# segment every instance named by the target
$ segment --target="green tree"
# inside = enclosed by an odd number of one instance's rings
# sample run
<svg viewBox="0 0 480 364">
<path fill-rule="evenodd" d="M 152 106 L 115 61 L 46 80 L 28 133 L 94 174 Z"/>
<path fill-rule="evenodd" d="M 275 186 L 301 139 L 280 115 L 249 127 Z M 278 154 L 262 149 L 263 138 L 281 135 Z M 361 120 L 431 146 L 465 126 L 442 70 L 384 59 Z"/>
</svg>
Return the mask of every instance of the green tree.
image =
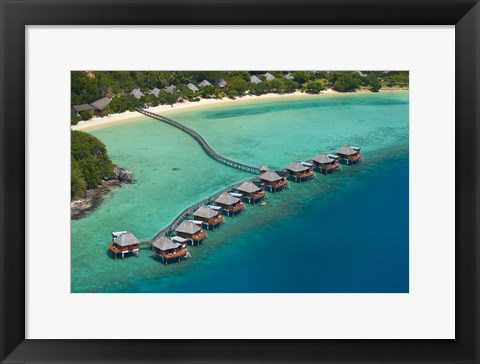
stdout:
<svg viewBox="0 0 480 364">
<path fill-rule="evenodd" d="M 72 156 L 71 158 L 71 198 L 74 198 L 84 196 L 86 192 L 86 183 L 83 177 L 82 172 L 78 163 Z"/>
<path fill-rule="evenodd" d="M 324 85 L 321 82 L 315 81 L 311 82 L 309 82 L 306 89 L 309 93 L 317 94 L 324 90 L 326 90 L 325 89 Z"/>
<path fill-rule="evenodd" d="M 235 91 L 238 96 L 239 96 L 243 95 L 248 88 L 248 86 L 247 82 L 243 79 L 241 75 L 237 75 L 232 77 L 227 80 L 227 84 L 228 90 L 227 92 L 230 96 L 232 91 Z"/>
</svg>

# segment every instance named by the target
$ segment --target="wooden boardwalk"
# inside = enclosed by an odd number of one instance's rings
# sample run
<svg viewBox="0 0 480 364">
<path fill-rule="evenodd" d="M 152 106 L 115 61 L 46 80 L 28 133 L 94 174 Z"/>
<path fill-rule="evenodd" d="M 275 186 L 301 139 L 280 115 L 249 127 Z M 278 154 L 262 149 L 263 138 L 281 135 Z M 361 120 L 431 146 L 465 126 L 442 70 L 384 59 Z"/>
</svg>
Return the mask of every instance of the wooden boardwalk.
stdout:
<svg viewBox="0 0 480 364">
<path fill-rule="evenodd" d="M 136 108 L 136 111 L 143 114 L 147 116 L 166 123 L 171 125 L 185 132 L 195 139 L 209 156 L 218 162 L 231 167 L 247 172 L 255 174 L 260 174 L 259 168 L 234 161 L 219 154 L 212 149 L 201 135 L 191 128 L 173 119 L 157 114 L 148 111 L 140 108 Z"/>
<path fill-rule="evenodd" d="M 203 204 L 207 204 L 208 202 L 212 202 L 223 193 L 230 191 L 243 182 L 239 182 L 241 183 L 236 183 L 225 188 L 211 196 L 204 199 L 190 206 L 181 212 L 169 225 L 159 232 L 150 240 L 145 240 L 140 242 L 141 245 L 151 245 L 154 241 L 158 239 L 162 236 L 166 236 L 168 233 L 173 232 L 176 227 L 189 215 L 190 215 Z M 245 181 L 252 181 L 258 178 L 257 177 L 253 177 Z"/>
</svg>

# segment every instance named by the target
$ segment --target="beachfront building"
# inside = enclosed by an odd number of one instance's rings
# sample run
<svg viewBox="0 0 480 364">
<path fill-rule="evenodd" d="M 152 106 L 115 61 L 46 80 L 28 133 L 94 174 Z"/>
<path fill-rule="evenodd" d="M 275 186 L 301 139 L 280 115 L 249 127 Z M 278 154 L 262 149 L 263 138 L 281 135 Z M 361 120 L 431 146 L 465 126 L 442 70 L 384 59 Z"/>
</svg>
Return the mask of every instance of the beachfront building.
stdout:
<svg viewBox="0 0 480 364">
<path fill-rule="evenodd" d="M 151 95 L 158 96 L 160 92 L 160 91 L 161 90 L 156 87 L 150 91 L 149 94 Z"/>
<path fill-rule="evenodd" d="M 227 81 L 223 79 L 221 79 L 218 84 L 219 88 L 225 88 L 227 85 Z"/>
<path fill-rule="evenodd" d="M 96 115 L 97 114 L 101 113 L 110 102 L 112 100 L 107 97 L 105 97 L 89 104 L 93 107 L 93 111 Z"/>
<path fill-rule="evenodd" d="M 255 183 L 251 181 L 246 181 L 235 188 L 243 197 L 247 199 L 249 203 L 255 203 L 261 200 L 265 197 L 265 185 L 262 183 Z"/>
<path fill-rule="evenodd" d="M 194 92 L 194 93 L 199 91 L 199 88 L 192 83 L 190 83 L 186 86 L 193 92 Z"/>
<path fill-rule="evenodd" d="M 125 231 L 119 232 L 112 232 L 112 241 L 109 245 L 109 249 L 114 255 L 117 259 L 117 254 L 121 254 L 123 260 L 125 254 L 132 253 L 138 256 L 140 244 L 138 240 L 131 232 Z"/>
<path fill-rule="evenodd" d="M 339 162 L 339 156 L 332 154 L 320 153 L 313 157 L 312 160 L 313 164 L 317 167 L 320 172 L 326 174 L 339 170 L 340 167 Z"/>
<path fill-rule="evenodd" d="M 139 99 L 145 95 L 139 90 L 141 89 L 135 88 L 137 89 L 133 89 L 130 94 L 134 96 L 137 99 Z"/>
<path fill-rule="evenodd" d="M 355 164 L 362 160 L 362 158 L 360 154 L 360 147 L 356 147 L 345 144 L 345 145 L 341 146 L 339 150 L 338 150 L 336 154 L 338 155 L 341 162 L 346 164 L 349 165 Z"/>
<path fill-rule="evenodd" d="M 201 87 L 212 86 L 212 85 L 208 80 L 204 79 L 201 83 L 199 83 L 200 88 Z"/>
<path fill-rule="evenodd" d="M 291 162 L 286 168 L 287 171 L 290 177 L 291 176 L 297 182 L 302 182 L 303 180 L 307 180 L 315 176 L 313 171 L 314 165 L 310 163 L 295 161 Z"/>
<path fill-rule="evenodd" d="M 250 82 L 256 84 L 263 82 L 255 75 L 252 75 L 250 79 Z"/>
<path fill-rule="evenodd" d="M 264 74 L 264 78 L 265 77 L 267 81 L 271 81 L 275 79 L 275 78 L 271 73 L 267 72 Z"/>
<path fill-rule="evenodd" d="M 171 94 L 174 94 L 172 93 L 176 90 L 176 86 L 175 85 L 171 85 L 167 87 L 166 86 L 165 91 Z"/>
<path fill-rule="evenodd" d="M 215 228 L 219 226 L 224 220 L 219 211 L 222 208 L 218 208 L 218 206 L 207 206 L 203 205 L 198 208 L 193 214 L 194 220 L 202 221 L 204 225 L 208 228 Z"/>
<path fill-rule="evenodd" d="M 271 192 L 277 192 L 278 190 L 282 190 L 283 188 L 288 187 L 287 174 L 279 171 L 275 172 L 275 171 L 268 170 L 262 173 L 261 172 L 260 178 L 261 182 L 265 183 L 265 186 L 268 187 Z"/>
<path fill-rule="evenodd" d="M 288 73 L 282 77 L 289 80 L 293 80 L 294 78 L 292 74 L 291 73 Z"/>
<path fill-rule="evenodd" d="M 202 226 L 202 221 L 199 221 L 199 224 L 189 220 L 184 220 L 175 230 L 177 237 L 180 237 L 186 239 L 191 242 L 192 246 L 196 243 L 197 245 L 205 239 L 207 235 L 202 229 L 201 224 Z"/>
<path fill-rule="evenodd" d="M 94 108 L 91 105 L 87 104 L 78 104 L 80 105 L 75 105 L 72 107 L 77 116 L 80 116 L 80 113 L 83 112 L 93 112 Z"/>
<path fill-rule="evenodd" d="M 245 207 L 243 203 L 240 199 L 241 195 L 238 197 L 226 192 L 220 195 L 215 201 L 216 204 L 224 211 L 230 216 L 230 215 L 234 215 L 241 212 Z"/>
<path fill-rule="evenodd" d="M 154 251 L 156 256 L 160 257 L 166 266 L 169 261 L 175 260 L 178 262 L 182 259 L 186 259 L 189 255 L 187 248 L 186 239 L 182 239 L 185 241 L 182 243 L 171 240 L 164 236 L 161 236 L 152 243 L 152 247 Z M 176 239 L 179 241 L 181 239 Z"/>
</svg>

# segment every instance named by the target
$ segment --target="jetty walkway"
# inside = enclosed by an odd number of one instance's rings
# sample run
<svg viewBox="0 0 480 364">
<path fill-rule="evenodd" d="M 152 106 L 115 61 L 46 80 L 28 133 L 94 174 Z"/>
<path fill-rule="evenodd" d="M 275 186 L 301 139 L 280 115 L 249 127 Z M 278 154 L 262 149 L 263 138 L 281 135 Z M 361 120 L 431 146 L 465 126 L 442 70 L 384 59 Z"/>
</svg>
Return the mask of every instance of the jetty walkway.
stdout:
<svg viewBox="0 0 480 364">
<path fill-rule="evenodd" d="M 177 128 L 185 132 L 195 139 L 201 146 L 207 154 L 207 155 L 218 162 L 228 166 L 234 168 L 247 172 L 255 174 L 260 174 L 259 168 L 238 162 L 234 161 L 219 154 L 212 149 L 202 136 L 193 129 L 175 120 L 162 115 L 156 114 L 146 110 L 140 108 L 136 108 L 136 111 L 142 114 L 160 121 L 164 122 Z"/>
<path fill-rule="evenodd" d="M 181 212 L 169 225 L 159 232 L 150 240 L 140 241 L 140 245 L 151 245 L 154 241 L 158 239 L 162 236 L 165 236 L 169 233 L 175 230 L 176 227 L 189 215 L 193 214 L 193 212 L 201 206 L 210 202 L 212 202 L 220 196 L 223 192 L 229 192 L 242 183 L 236 183 L 225 188 L 211 196 L 204 199 L 190 206 Z M 244 181 L 252 181 L 258 178 L 257 177 L 253 177 Z"/>
</svg>

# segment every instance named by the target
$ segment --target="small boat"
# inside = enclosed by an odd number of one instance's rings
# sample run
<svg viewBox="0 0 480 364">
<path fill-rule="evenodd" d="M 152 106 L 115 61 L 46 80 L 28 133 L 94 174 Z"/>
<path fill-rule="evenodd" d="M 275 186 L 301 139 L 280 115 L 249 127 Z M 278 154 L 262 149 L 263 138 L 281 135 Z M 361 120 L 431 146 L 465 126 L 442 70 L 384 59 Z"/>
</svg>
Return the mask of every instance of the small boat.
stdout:
<svg viewBox="0 0 480 364">
<path fill-rule="evenodd" d="M 263 206 L 267 204 L 265 201 L 263 201 L 259 203 L 259 206 Z"/>
</svg>

